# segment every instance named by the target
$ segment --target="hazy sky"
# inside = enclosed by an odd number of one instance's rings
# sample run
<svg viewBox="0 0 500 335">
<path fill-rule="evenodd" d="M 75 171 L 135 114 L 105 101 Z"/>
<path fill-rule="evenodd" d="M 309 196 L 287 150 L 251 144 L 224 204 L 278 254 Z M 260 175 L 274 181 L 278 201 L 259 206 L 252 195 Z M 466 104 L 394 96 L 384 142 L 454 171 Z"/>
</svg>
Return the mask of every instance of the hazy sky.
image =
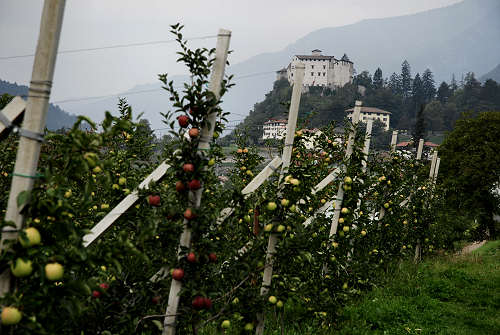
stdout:
<svg viewBox="0 0 500 335">
<path fill-rule="evenodd" d="M 236 63 L 261 53 L 277 51 L 316 29 L 351 24 L 364 19 L 404 15 L 453 4 L 461 0 L 251 0 L 213 0 L 209 1 L 191 0 L 178 1 L 162 0 L 67 0 L 64 20 L 59 50 L 75 49 L 172 39 L 168 26 L 180 22 L 185 25 L 185 37 L 215 35 L 219 27 L 232 30 L 231 48 L 235 51 L 230 57 L 230 63 Z M 58 55 L 51 100 L 119 93 L 140 84 L 156 82 L 158 73 L 183 74 L 185 70 L 175 63 L 177 49 L 175 44 L 164 44 L 129 48 L 113 49 Z M 0 57 L 34 53 L 36 45 L 43 2 L 39 0 L 0 0 Z M 26 84 L 30 80 L 33 58 L 20 58 L 0 61 L 0 79 Z M 215 47 L 215 38 L 192 42 L 192 46 Z"/>
</svg>

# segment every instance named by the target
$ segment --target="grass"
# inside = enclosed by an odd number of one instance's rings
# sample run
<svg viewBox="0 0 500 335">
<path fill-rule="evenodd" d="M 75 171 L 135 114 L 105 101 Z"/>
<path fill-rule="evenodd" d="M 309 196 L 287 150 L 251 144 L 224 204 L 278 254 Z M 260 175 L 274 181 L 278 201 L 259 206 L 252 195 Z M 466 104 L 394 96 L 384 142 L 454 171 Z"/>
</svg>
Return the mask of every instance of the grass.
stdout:
<svg viewBox="0 0 500 335">
<path fill-rule="evenodd" d="M 269 314 L 265 335 L 278 335 L 282 334 L 293 335 L 315 334 L 348 335 L 397 335 L 403 334 L 434 335 L 495 335 L 500 334 L 500 240 L 489 242 L 467 255 L 438 256 L 416 265 L 411 262 L 402 263 L 396 273 L 391 273 L 383 285 L 363 294 L 360 298 L 350 302 L 342 309 L 340 318 L 335 326 L 326 329 L 313 326 L 313 321 L 297 324 L 292 320 L 285 320 L 285 329 L 281 330 L 280 326 L 273 316 Z M 221 333 L 214 327 L 209 327 L 201 334 L 208 335 Z M 239 334 L 235 328 L 225 334 Z"/>
<path fill-rule="evenodd" d="M 376 288 L 354 303 L 344 308 L 339 334 L 446 334 L 462 335 L 479 334 L 483 335 L 500 333 L 500 241 L 493 241 L 467 255 L 443 257 L 428 260 L 417 266 L 410 264 L 404 264 L 401 269 L 384 287 Z"/>
</svg>

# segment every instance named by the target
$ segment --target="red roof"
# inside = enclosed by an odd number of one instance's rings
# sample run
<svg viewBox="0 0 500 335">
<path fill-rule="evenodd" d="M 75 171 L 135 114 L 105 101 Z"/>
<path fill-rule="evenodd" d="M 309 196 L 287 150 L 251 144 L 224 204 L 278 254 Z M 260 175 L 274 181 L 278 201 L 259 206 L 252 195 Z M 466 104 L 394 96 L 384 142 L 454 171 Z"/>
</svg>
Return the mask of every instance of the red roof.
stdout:
<svg viewBox="0 0 500 335">
<path fill-rule="evenodd" d="M 424 146 L 436 147 L 440 146 L 439 145 L 429 141 L 425 142 L 424 141 Z"/>
</svg>

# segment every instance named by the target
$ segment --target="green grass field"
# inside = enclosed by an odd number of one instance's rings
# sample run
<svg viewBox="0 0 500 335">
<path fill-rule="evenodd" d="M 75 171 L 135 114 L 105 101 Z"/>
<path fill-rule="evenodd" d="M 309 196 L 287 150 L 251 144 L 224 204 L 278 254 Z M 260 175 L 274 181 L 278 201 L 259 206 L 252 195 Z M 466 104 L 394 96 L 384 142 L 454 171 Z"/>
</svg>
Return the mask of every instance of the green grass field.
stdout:
<svg viewBox="0 0 500 335">
<path fill-rule="evenodd" d="M 358 335 L 367 334 L 420 334 L 479 335 L 500 334 L 500 240 L 488 242 L 480 248 L 467 255 L 437 256 L 416 265 L 411 262 L 402 263 L 396 271 L 390 274 L 386 280 L 372 291 L 364 293 L 360 298 L 352 301 L 343 309 L 335 328 L 319 329 L 307 323 L 296 324 L 291 320 L 285 320 L 285 328 L 281 330 L 280 323 L 273 316 L 269 316 L 265 334 L 273 335 L 326 334 Z M 219 334 L 215 328 L 206 327 L 200 334 Z M 238 334 L 237 329 L 230 329 L 226 334 Z"/>
<path fill-rule="evenodd" d="M 417 266 L 405 263 L 387 284 L 368 293 L 359 300 L 346 307 L 343 311 L 343 318 L 339 334 L 468 334 L 488 335 L 487 334 L 500 334 L 500 241 L 493 241 L 467 255 L 441 257 L 428 260 Z"/>
</svg>

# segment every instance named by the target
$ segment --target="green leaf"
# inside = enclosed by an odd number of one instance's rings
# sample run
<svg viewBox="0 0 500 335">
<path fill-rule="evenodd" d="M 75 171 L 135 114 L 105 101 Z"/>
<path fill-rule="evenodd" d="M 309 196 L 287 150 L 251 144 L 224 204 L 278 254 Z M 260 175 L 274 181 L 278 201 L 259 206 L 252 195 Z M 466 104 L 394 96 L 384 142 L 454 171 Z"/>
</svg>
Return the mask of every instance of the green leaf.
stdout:
<svg viewBox="0 0 500 335">
<path fill-rule="evenodd" d="M 30 196 L 30 192 L 29 192 L 25 190 L 25 191 L 20 192 L 17 198 L 17 205 L 18 207 L 22 207 L 24 205 L 28 202 Z"/>
</svg>

